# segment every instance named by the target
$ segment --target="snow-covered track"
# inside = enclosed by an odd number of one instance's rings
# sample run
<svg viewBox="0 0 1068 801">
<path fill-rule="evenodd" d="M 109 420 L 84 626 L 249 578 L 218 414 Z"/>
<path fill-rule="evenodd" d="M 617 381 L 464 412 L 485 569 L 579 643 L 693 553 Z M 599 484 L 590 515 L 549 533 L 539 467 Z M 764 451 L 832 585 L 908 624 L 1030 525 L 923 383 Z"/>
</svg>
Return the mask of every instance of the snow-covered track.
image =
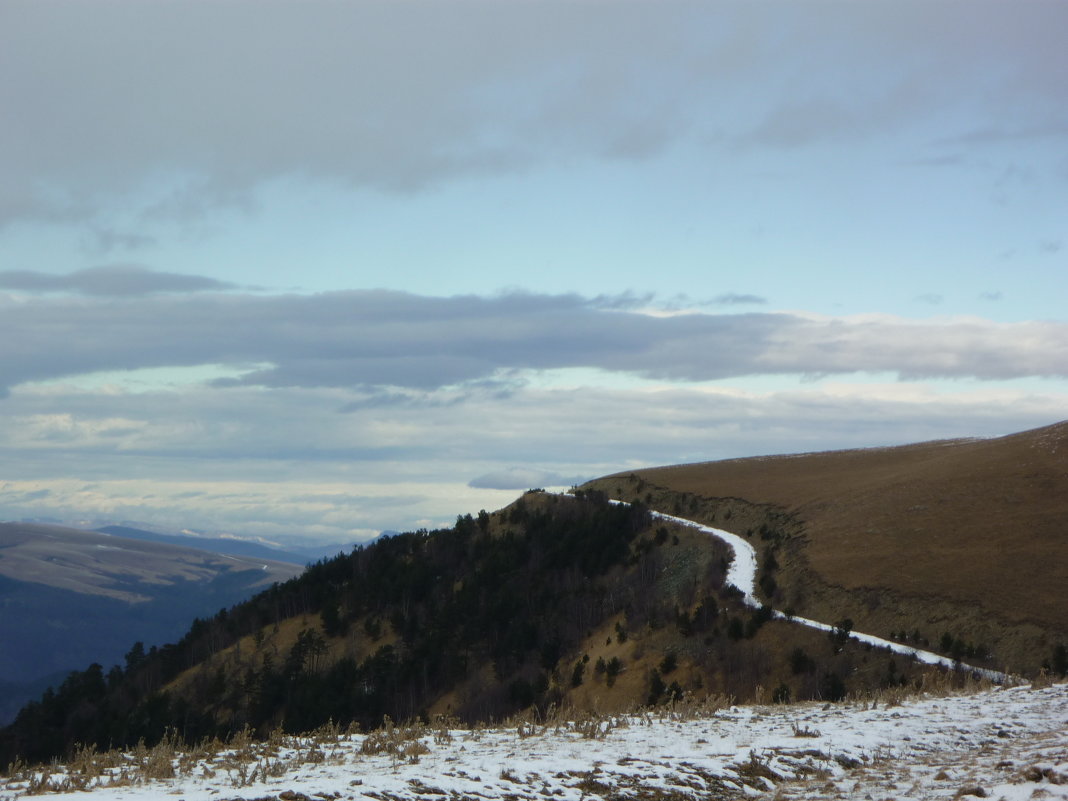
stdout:
<svg viewBox="0 0 1068 801">
<path fill-rule="evenodd" d="M 749 606 L 756 608 L 765 605 L 756 595 L 757 559 L 756 551 L 746 539 L 736 534 L 688 519 L 651 510 L 654 518 L 693 528 L 723 541 L 732 549 L 734 556 L 727 572 L 726 582 L 740 591 L 744 602 Z M 940 665 L 974 674 L 998 683 L 1006 683 L 1010 677 L 1003 672 L 961 663 L 943 655 L 905 645 L 870 634 L 850 631 L 849 636 L 853 639 L 895 652 L 927 664 Z M 778 610 L 772 610 L 773 617 L 823 631 L 830 632 L 835 629 L 834 625 L 794 615 L 789 616 Z M 625 504 L 627 502 L 614 500 L 613 503 Z"/>
</svg>

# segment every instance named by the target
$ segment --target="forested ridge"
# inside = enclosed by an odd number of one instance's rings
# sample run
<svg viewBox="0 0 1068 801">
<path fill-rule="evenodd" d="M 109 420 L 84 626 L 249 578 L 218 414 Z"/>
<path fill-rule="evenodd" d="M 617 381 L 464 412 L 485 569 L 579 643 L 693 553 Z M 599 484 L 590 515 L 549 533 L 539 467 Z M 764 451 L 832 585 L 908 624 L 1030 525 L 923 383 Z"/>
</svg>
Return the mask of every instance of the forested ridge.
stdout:
<svg viewBox="0 0 1068 801">
<path fill-rule="evenodd" d="M 373 729 L 384 721 L 451 715 L 464 722 L 491 721 L 528 709 L 540 715 L 556 704 L 602 710 L 668 702 L 685 694 L 725 693 L 740 699 L 842 698 L 847 691 L 919 683 L 924 667 L 847 639 L 849 620 L 830 637 L 771 617 L 770 608 L 747 609 L 724 579 L 731 554 L 724 544 L 694 530 L 654 519 L 642 503 L 615 505 L 598 489 L 580 489 L 568 497 L 530 491 L 502 511 L 460 516 L 452 528 L 394 535 L 310 566 L 307 571 L 209 619 L 197 619 L 179 642 L 156 649 L 134 644 L 120 667 L 89 666 L 23 709 L 13 724 L 0 732 L 0 765 L 19 757 L 32 762 L 69 755 L 80 744 L 109 748 L 156 742 L 169 733 L 187 742 L 249 730 L 260 737 L 279 727 L 295 734 L 330 722 Z M 745 532 L 761 549 L 762 591 L 774 601 L 776 557 L 784 537 L 772 524 Z"/>
<path fill-rule="evenodd" d="M 530 493 L 492 520 L 488 513 L 461 516 L 452 529 L 398 534 L 313 565 L 304 573 L 210 619 L 198 619 L 178 643 L 146 651 L 138 644 L 127 654 L 124 667 L 90 666 L 24 709 L 3 735 L 3 757 L 49 758 L 78 742 L 117 745 L 156 740 L 169 728 L 189 739 L 231 732 L 247 725 L 261 732 L 280 723 L 292 731 L 302 731 L 332 720 L 375 726 L 387 714 L 397 718 L 415 717 L 488 664 L 501 682 L 459 704 L 456 713 L 469 718 L 497 716 L 536 702 L 551 702 L 550 675 L 588 630 L 632 601 L 641 573 L 619 570 L 635 558 L 634 543 L 644 532 L 646 552 L 651 542 L 650 516 L 643 507 L 610 505 L 600 493 L 582 493 L 573 498 Z M 258 652 L 234 675 L 234 660 L 212 660 L 250 636 L 261 643 L 279 624 L 296 619 L 307 621 L 287 653 Z M 350 635 L 381 644 L 360 660 L 350 654 L 335 655 Z M 178 689 L 167 686 L 196 666 L 201 673 Z"/>
</svg>

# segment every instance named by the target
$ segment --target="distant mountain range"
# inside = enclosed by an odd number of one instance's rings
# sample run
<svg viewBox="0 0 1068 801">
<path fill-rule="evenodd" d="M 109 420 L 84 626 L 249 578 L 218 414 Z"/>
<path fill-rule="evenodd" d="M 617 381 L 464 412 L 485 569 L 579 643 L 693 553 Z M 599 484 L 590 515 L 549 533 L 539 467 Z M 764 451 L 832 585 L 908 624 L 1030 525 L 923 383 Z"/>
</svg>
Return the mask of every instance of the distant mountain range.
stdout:
<svg viewBox="0 0 1068 801">
<path fill-rule="evenodd" d="M 94 530 L 98 532 L 128 539 L 168 544 L 222 554 L 301 564 L 316 560 L 311 555 L 316 551 L 293 550 L 265 545 L 254 541 L 230 538 L 216 538 L 177 534 L 167 534 L 121 525 L 108 525 Z M 329 555 L 337 555 L 335 551 Z"/>
<path fill-rule="evenodd" d="M 4 523 L 0 525 L 0 671 L 0 721 L 8 721 L 23 704 L 69 672 L 95 662 L 107 667 L 121 663 L 135 642 L 141 641 L 146 648 L 178 639 L 196 617 L 208 617 L 266 587 L 301 574 L 305 565 L 281 560 L 275 552 L 252 545 L 245 554 L 207 551 L 164 541 L 149 541 L 150 532 L 121 531 L 141 538 L 46 525 Z M 204 544 L 242 548 L 246 543 L 212 540 Z"/>
<path fill-rule="evenodd" d="M 259 556 L 277 561 L 305 564 L 349 552 L 359 544 L 365 544 L 381 537 L 394 535 L 400 532 L 385 529 L 370 540 L 316 544 L 309 544 L 299 531 L 292 534 L 279 536 L 276 542 L 253 536 L 240 536 L 180 527 L 167 527 L 135 520 L 96 520 L 80 519 L 74 520 L 48 516 L 39 516 L 12 522 L 28 525 L 41 525 L 109 533 L 133 539 L 166 543 L 227 554 Z"/>
</svg>

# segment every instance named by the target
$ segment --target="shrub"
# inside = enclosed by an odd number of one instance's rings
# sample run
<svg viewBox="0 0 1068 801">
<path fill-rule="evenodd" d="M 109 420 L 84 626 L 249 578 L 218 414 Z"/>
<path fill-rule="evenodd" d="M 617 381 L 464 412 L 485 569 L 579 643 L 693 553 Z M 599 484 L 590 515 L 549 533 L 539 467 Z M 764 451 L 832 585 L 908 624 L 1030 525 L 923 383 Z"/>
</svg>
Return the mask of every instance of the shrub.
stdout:
<svg viewBox="0 0 1068 801">
<path fill-rule="evenodd" d="M 801 648 L 799 647 L 794 649 L 790 656 L 790 664 L 793 675 L 810 672 L 816 668 L 815 661 Z"/>
<path fill-rule="evenodd" d="M 774 577 L 769 573 L 764 573 L 759 580 L 760 587 L 766 598 L 773 598 L 778 586 Z"/>
<path fill-rule="evenodd" d="M 515 679 L 509 684 L 508 691 L 510 700 L 517 706 L 521 708 L 529 707 L 533 703 L 535 696 L 535 692 L 534 688 L 528 680 L 521 677 Z"/>
<path fill-rule="evenodd" d="M 832 672 L 828 672 L 821 678 L 820 685 L 820 694 L 821 698 L 827 701 L 837 702 L 843 699 L 846 694 L 846 688 L 844 683 L 840 676 Z"/>
<path fill-rule="evenodd" d="M 668 652 L 661 661 L 659 667 L 660 673 L 664 675 L 669 674 L 675 670 L 677 666 L 677 655 L 673 652 Z"/>
<path fill-rule="evenodd" d="M 693 630 L 692 621 L 688 612 L 680 609 L 676 606 L 675 613 L 675 619 L 676 627 L 680 634 L 685 637 L 692 636 Z"/>
<path fill-rule="evenodd" d="M 771 620 L 773 612 L 770 606 L 762 605 L 751 613 L 750 617 L 746 624 L 745 633 L 745 638 L 752 638 L 760 629 L 765 623 Z"/>
<path fill-rule="evenodd" d="M 667 688 L 659 671 L 655 669 L 650 673 L 649 690 L 646 703 L 650 706 L 656 705 Z"/>
<path fill-rule="evenodd" d="M 613 656 L 606 665 L 605 673 L 606 675 L 606 682 L 609 687 L 612 687 L 616 678 L 622 670 L 623 664 L 619 657 Z"/>
<path fill-rule="evenodd" d="M 583 682 L 583 677 L 585 666 L 584 662 L 582 660 L 578 660 L 575 664 L 572 672 L 571 681 L 571 687 L 579 687 Z"/>
<path fill-rule="evenodd" d="M 835 654 L 838 653 L 850 638 L 850 633 L 854 625 L 852 619 L 848 618 L 844 618 L 836 623 L 829 634 Z"/>
<path fill-rule="evenodd" d="M 743 638 L 745 632 L 744 625 L 740 619 L 736 617 L 731 617 L 728 622 L 727 627 L 727 636 L 732 640 L 736 641 Z"/>
<path fill-rule="evenodd" d="M 1053 650 L 1050 665 L 1050 669 L 1052 673 L 1062 676 L 1068 675 L 1068 648 L 1063 644 L 1058 644 Z"/>
<path fill-rule="evenodd" d="M 695 631 L 705 631 L 714 624 L 719 612 L 718 605 L 714 597 L 710 596 L 706 596 L 700 603 L 694 612 L 691 623 L 692 627 Z"/>
</svg>

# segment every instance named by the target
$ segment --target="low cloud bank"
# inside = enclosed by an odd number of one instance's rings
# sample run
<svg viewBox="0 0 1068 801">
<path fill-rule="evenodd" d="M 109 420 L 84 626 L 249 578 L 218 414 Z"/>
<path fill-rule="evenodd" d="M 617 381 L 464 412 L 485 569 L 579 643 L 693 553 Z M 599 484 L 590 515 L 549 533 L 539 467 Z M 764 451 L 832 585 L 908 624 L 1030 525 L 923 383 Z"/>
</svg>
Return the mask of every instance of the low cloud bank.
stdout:
<svg viewBox="0 0 1068 801">
<path fill-rule="evenodd" d="M 68 292 L 94 296 L 114 296 L 119 297 L 142 296 L 158 293 L 216 291 L 236 288 L 233 284 L 204 276 L 155 271 L 141 265 L 117 264 L 89 268 L 64 275 L 22 270 L 0 272 L 0 289 L 18 290 L 34 293 Z"/>
<path fill-rule="evenodd" d="M 611 307 L 607 298 L 521 293 L 492 296 L 426 297 L 398 291 L 370 290 L 265 297 L 246 294 L 153 294 L 134 299 L 45 297 L 8 305 L 0 322 L 0 336 L 6 344 L 0 356 L 0 388 L 99 371 L 215 365 L 260 365 L 236 377 L 218 380 L 218 386 L 301 387 L 395 387 L 427 390 L 490 378 L 501 371 L 591 368 L 661 380 L 691 382 L 760 375 L 827 375 L 888 371 L 902 378 L 972 378 L 1000 380 L 1031 376 L 1068 377 L 1068 323 L 1047 321 L 999 323 L 977 318 L 912 320 L 889 316 L 822 317 L 767 313 L 655 316 L 626 308 Z"/>
<path fill-rule="evenodd" d="M 591 475 L 566 477 L 555 472 L 514 466 L 493 471 L 479 476 L 468 482 L 469 487 L 480 489 L 520 490 L 549 487 L 574 486 L 595 477 Z"/>
<path fill-rule="evenodd" d="M 447 525 L 459 514 L 503 507 L 528 487 L 578 484 L 585 478 L 647 466 L 767 454 L 887 445 L 951 437 L 998 436 L 1063 419 L 1067 395 L 1053 386 L 1045 393 L 981 384 L 969 391 L 951 392 L 910 384 L 832 386 L 826 382 L 763 393 L 681 387 L 630 390 L 591 386 L 574 389 L 542 389 L 521 385 L 505 396 L 491 387 L 406 393 L 406 403 L 387 401 L 346 408 L 360 393 L 344 388 L 187 388 L 183 391 L 129 392 L 51 386 L 16 389 L 4 403 L 0 423 L 0 519 L 133 520 L 171 528 L 189 527 L 210 532 L 339 542 L 365 539 L 384 529 L 406 530 Z"/>
</svg>

